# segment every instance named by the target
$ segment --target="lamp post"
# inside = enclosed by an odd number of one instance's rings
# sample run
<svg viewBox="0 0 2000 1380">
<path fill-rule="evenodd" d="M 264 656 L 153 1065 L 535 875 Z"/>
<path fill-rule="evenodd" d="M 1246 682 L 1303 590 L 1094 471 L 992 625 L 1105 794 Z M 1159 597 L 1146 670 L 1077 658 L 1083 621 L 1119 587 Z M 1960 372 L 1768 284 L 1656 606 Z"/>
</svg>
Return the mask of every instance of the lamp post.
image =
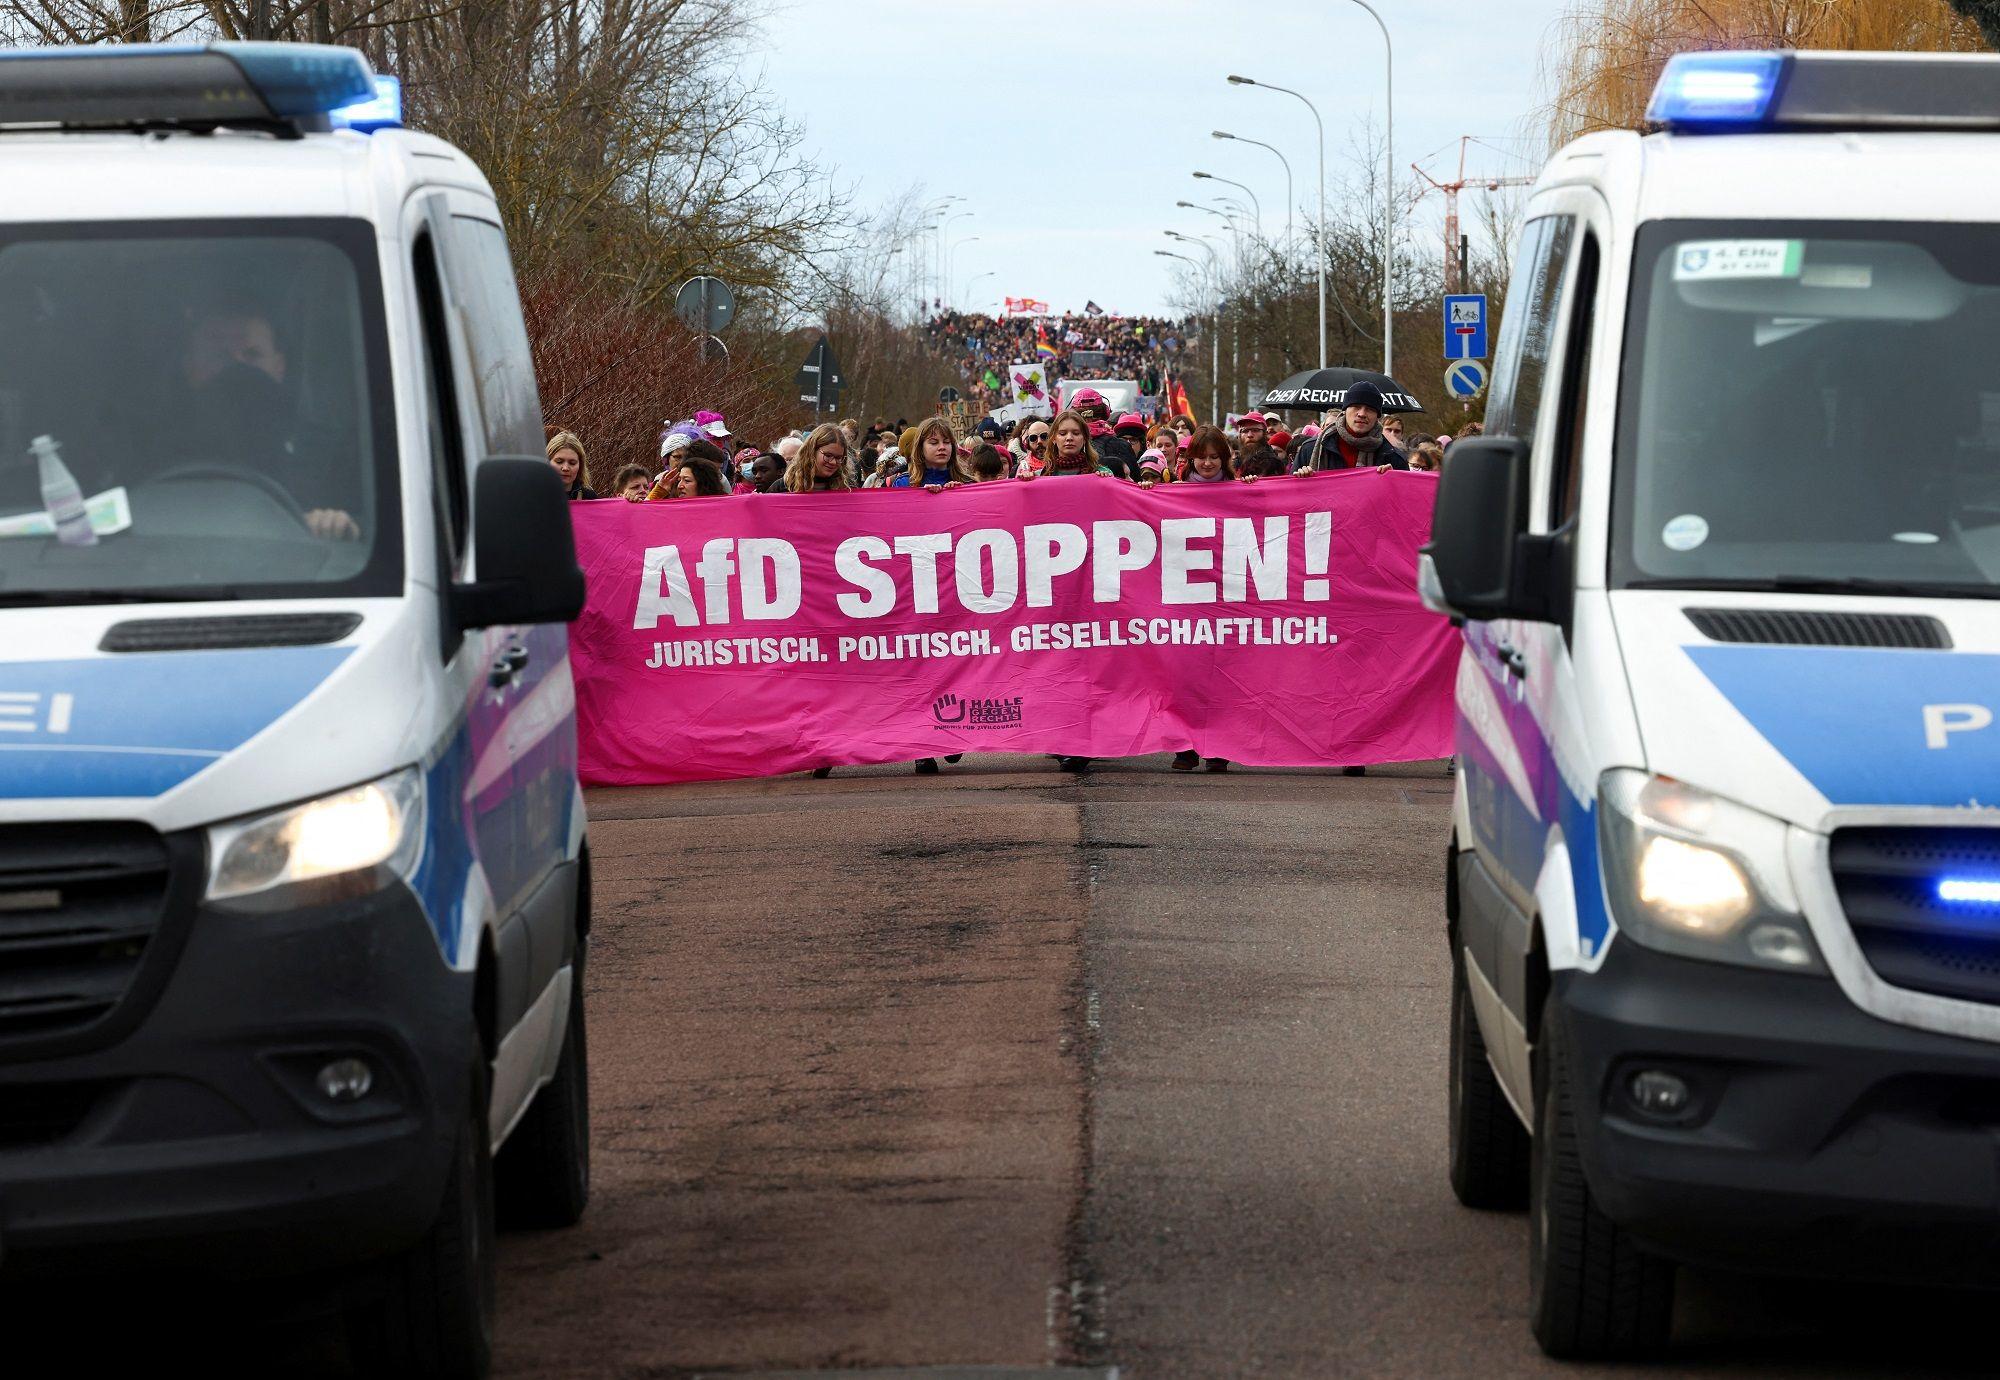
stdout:
<svg viewBox="0 0 2000 1380">
<path fill-rule="evenodd" d="M 1258 86 L 1297 98 L 1312 112 L 1317 131 L 1318 169 L 1318 218 L 1315 239 L 1315 255 L 1317 264 L 1319 325 L 1318 336 L 1319 368 L 1327 367 L 1326 327 L 1327 323 L 1324 230 L 1325 219 L 1324 134 L 1323 123 L 1315 105 L 1297 91 L 1238 75 L 1230 75 L 1227 79 L 1231 85 Z"/>
<path fill-rule="evenodd" d="M 931 199 L 919 212 L 919 218 L 925 231 L 936 230 L 941 222 L 932 219 L 953 203 L 963 201 L 964 197 L 958 193 Z M 924 252 L 925 266 L 918 276 L 919 306 L 919 320 L 924 314 L 920 298 L 924 288 L 923 279 L 932 276 L 931 262 L 934 257 L 941 258 L 941 254 L 935 253 L 942 241 L 935 241 L 925 246 Z"/>
<path fill-rule="evenodd" d="M 1293 212 L 1294 200 L 1292 171 L 1288 160 L 1282 152 L 1271 144 L 1222 131 L 1213 131 L 1212 138 L 1246 143 L 1268 150 L 1278 157 L 1284 169 L 1286 179 L 1287 221 L 1286 242 L 1289 247 L 1293 237 Z"/>
<path fill-rule="evenodd" d="M 981 237 L 971 235 L 949 246 L 947 253 L 944 287 L 948 294 L 952 284 L 955 280 L 955 258 L 957 250 L 967 244 L 978 242 Z"/>
<path fill-rule="evenodd" d="M 984 279 L 989 277 L 996 276 L 997 271 L 989 270 L 972 277 L 968 280 L 959 296 L 963 299 L 969 299 L 972 287 Z"/>
<path fill-rule="evenodd" d="M 1395 166 L 1393 150 L 1393 45 L 1385 22 L 1369 0 L 1352 0 L 1373 17 L 1385 41 L 1385 167 L 1384 208 L 1385 224 L 1383 306 L 1384 375 L 1392 375 L 1393 337 L 1393 283 L 1395 259 Z"/>
<path fill-rule="evenodd" d="M 950 224 L 958 219 L 973 216 L 973 212 L 968 209 L 945 214 L 938 222 L 937 255 L 937 269 L 938 277 L 936 285 L 937 295 L 941 298 L 948 290 L 949 285 L 946 279 L 948 232 Z"/>
<path fill-rule="evenodd" d="M 1261 204 L 1254 191 L 1245 184 L 1205 172 L 1197 171 L 1192 174 L 1196 179 L 1211 180 L 1240 189 L 1250 198 L 1257 235 L 1261 239 Z"/>
<path fill-rule="evenodd" d="M 1221 425 L 1220 344 L 1221 279 L 1216 248 L 1204 237 L 1190 237 L 1168 229 L 1165 234 L 1176 242 L 1200 247 L 1206 255 L 1211 277 L 1215 285 L 1215 307 L 1212 318 L 1212 418 L 1217 426 Z"/>
<path fill-rule="evenodd" d="M 1216 307 L 1212 317 L 1213 327 L 1214 352 L 1211 376 L 1211 419 L 1220 417 L 1219 338 L 1219 324 L 1220 296 L 1217 290 L 1215 299 Z M 1202 265 L 1188 256 L 1167 250 L 1155 250 L 1154 254 L 1185 262 L 1200 272 Z M 1175 239 L 1190 243 L 1202 243 L 1174 235 Z M 1211 266 L 1214 254 L 1211 249 Z"/>
</svg>

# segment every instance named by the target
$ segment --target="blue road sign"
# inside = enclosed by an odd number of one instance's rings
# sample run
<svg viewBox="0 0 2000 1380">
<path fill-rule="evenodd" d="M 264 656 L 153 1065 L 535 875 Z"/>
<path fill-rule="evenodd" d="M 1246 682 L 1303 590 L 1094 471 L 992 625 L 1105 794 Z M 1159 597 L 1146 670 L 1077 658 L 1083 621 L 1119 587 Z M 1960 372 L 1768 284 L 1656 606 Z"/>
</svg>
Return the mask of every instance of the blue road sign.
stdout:
<svg viewBox="0 0 2000 1380">
<path fill-rule="evenodd" d="M 1448 295 L 1443 298 L 1443 350 L 1445 359 L 1483 359 L 1488 355 L 1487 300 L 1483 294 Z"/>
<path fill-rule="evenodd" d="M 1445 375 L 1446 387 L 1453 397 L 1463 400 L 1468 400 L 1478 397 L 1484 390 L 1487 383 L 1487 368 L 1481 361 L 1468 359 L 1458 361 L 1448 366 Z"/>
</svg>

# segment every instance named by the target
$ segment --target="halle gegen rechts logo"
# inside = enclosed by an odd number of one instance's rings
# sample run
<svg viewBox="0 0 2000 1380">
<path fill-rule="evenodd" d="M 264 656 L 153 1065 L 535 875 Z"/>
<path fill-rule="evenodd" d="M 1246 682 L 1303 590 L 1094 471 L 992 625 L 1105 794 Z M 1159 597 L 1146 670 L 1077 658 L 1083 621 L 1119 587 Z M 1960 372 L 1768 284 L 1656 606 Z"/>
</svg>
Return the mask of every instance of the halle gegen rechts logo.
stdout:
<svg viewBox="0 0 2000 1380">
<path fill-rule="evenodd" d="M 934 721 L 943 727 L 994 728 L 1018 727 L 1023 721 L 1022 696 L 999 698 L 960 697 L 953 693 L 945 693 L 932 701 L 931 710 Z"/>
</svg>

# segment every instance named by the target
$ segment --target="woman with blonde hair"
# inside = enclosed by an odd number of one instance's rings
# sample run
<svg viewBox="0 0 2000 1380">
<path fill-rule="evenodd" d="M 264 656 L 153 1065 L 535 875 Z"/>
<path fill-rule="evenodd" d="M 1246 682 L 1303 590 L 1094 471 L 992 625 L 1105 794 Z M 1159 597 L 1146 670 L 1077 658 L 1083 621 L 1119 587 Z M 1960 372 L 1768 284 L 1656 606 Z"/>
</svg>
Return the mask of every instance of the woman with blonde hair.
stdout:
<svg viewBox="0 0 2000 1380">
<path fill-rule="evenodd" d="M 550 437 L 545 446 L 545 455 L 564 483 L 568 498 L 572 500 L 598 498 L 597 492 L 585 484 L 587 455 L 583 444 L 575 434 L 565 430 L 559 430 Z"/>
<path fill-rule="evenodd" d="M 785 491 L 796 494 L 818 492 L 845 491 L 852 488 L 846 463 L 848 446 L 845 435 L 837 425 L 825 422 L 813 429 L 788 467 L 784 483 Z"/>
<path fill-rule="evenodd" d="M 911 466 L 909 470 L 888 480 L 885 488 L 923 488 L 934 493 L 948 487 L 975 482 L 969 470 L 959 457 L 957 439 L 949 422 L 941 416 L 932 416 L 918 425 L 912 447 Z"/>
</svg>

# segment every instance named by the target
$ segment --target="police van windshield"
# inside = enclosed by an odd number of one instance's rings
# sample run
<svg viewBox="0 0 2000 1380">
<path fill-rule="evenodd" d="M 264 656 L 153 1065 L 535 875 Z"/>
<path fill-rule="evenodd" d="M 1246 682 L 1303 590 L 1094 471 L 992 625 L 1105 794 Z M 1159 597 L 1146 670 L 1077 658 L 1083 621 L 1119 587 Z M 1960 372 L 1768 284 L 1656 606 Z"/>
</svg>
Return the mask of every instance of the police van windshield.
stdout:
<svg viewBox="0 0 2000 1380">
<path fill-rule="evenodd" d="M 268 221 L 0 226 L 0 605 L 397 593 L 401 572 L 393 425 L 382 306 L 371 233 L 362 221 Z"/>
<path fill-rule="evenodd" d="M 1654 222 L 1638 235 L 1619 417 L 1613 574 L 1617 585 L 1994 596 L 2000 591 L 2000 230 L 1985 226 L 1859 222 Z"/>
</svg>

